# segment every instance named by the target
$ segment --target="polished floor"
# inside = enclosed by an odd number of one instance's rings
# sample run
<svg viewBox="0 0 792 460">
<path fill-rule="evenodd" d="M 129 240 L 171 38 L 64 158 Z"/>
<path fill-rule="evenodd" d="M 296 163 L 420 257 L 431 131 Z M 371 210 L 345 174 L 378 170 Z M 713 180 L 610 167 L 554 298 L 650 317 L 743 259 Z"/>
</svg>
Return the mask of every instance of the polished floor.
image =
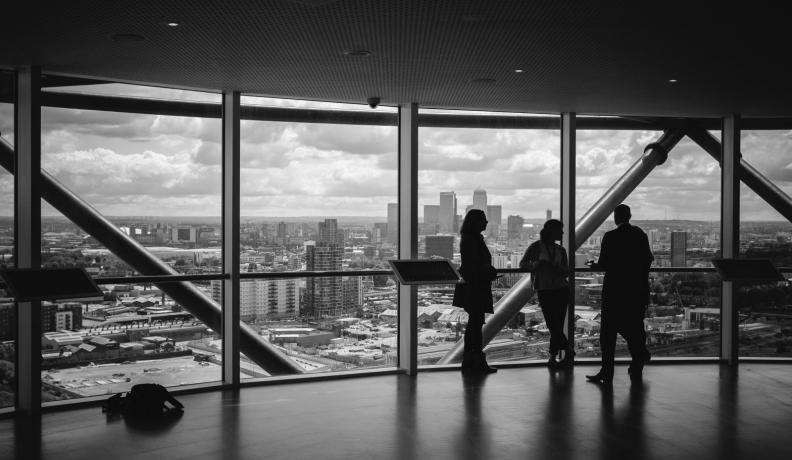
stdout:
<svg viewBox="0 0 792 460">
<path fill-rule="evenodd" d="M 508 368 L 483 379 L 465 379 L 456 371 L 421 372 L 417 377 L 391 375 L 245 388 L 238 392 L 213 392 L 179 396 L 187 409 L 180 419 L 158 423 L 106 418 L 97 407 L 45 413 L 39 435 L 35 426 L 11 419 L 0 420 L 0 458 L 91 459 L 378 459 L 698 459 L 792 459 L 792 365 L 742 363 L 737 371 L 714 364 L 655 365 L 646 368 L 643 385 L 630 384 L 624 367 L 617 368 L 617 378 L 611 390 L 586 382 L 583 374 L 595 372 L 594 366 L 579 366 L 571 373 L 552 373 L 537 367 Z"/>
</svg>

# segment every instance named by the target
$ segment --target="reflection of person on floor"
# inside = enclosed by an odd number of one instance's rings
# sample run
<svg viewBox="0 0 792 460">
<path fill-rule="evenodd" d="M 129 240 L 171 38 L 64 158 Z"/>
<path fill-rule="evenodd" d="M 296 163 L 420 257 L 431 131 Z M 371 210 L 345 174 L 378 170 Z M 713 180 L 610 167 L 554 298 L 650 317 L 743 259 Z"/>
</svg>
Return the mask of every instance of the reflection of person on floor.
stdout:
<svg viewBox="0 0 792 460">
<path fill-rule="evenodd" d="M 562 238 L 563 232 L 563 224 L 558 220 L 550 219 L 544 225 L 540 233 L 540 240 L 535 242 L 528 247 L 520 263 L 520 268 L 530 270 L 532 275 L 532 284 L 537 293 L 540 307 L 543 313 L 546 324 L 550 332 L 549 352 L 550 356 L 548 363 L 549 367 L 568 366 L 572 364 L 573 354 L 569 348 L 569 342 L 564 333 L 564 324 L 569 298 L 569 284 L 568 280 L 569 268 L 566 250 L 555 242 Z M 560 358 L 563 352 L 562 360 L 557 360 L 557 354 Z"/>
<path fill-rule="evenodd" d="M 592 382 L 609 384 L 613 381 L 615 349 L 617 333 L 622 335 L 627 342 L 632 359 L 629 369 L 631 380 L 641 381 L 643 366 L 651 358 L 646 346 L 646 337 L 643 320 L 649 301 L 649 288 L 648 275 L 650 266 L 654 259 L 648 241 L 647 235 L 639 228 L 629 223 L 631 216 L 630 208 L 622 203 L 614 209 L 614 218 L 617 228 L 606 233 L 602 239 L 600 257 L 591 267 L 605 272 L 602 294 L 602 309 L 600 335 L 600 344 L 602 356 L 602 368 L 597 374 L 586 377 Z"/>
<path fill-rule="evenodd" d="M 461 262 L 459 271 L 464 281 L 456 285 L 453 301 L 453 305 L 461 307 L 468 313 L 469 317 L 464 336 L 464 356 L 462 364 L 462 371 L 473 373 L 492 373 L 498 371 L 487 364 L 483 348 L 482 328 L 485 313 L 493 313 L 493 303 L 491 285 L 491 281 L 498 277 L 492 263 L 492 258 L 481 234 L 486 228 L 488 222 L 483 211 L 477 209 L 473 209 L 467 213 L 462 223 L 460 244 Z"/>
</svg>

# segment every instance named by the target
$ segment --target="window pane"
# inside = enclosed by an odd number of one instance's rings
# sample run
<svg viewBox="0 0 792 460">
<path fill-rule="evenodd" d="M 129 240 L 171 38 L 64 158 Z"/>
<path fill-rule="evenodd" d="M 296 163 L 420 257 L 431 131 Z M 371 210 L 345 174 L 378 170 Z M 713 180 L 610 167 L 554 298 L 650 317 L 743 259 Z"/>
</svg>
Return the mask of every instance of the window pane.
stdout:
<svg viewBox="0 0 792 460">
<path fill-rule="evenodd" d="M 631 207 L 632 223 L 646 231 L 655 258 L 650 275 L 650 303 L 645 321 L 648 348 L 655 356 L 717 356 L 719 352 L 720 297 L 719 280 L 713 273 L 671 273 L 661 271 L 665 267 L 692 267 L 713 268 L 709 260 L 718 254 L 720 243 L 720 169 L 717 162 L 688 138 L 683 138 L 670 152 L 666 162 L 654 168 L 624 202 Z M 605 192 L 643 155 L 645 147 L 659 138 L 661 133 L 654 131 L 581 131 L 577 133 L 577 179 L 576 214 L 580 220 Z M 579 357 L 599 355 L 599 321 L 602 273 L 581 272 L 576 275 L 575 291 L 576 307 L 576 342 Z M 605 221 L 576 252 L 576 266 L 583 267 L 586 261 L 598 259 L 602 235 L 615 227 L 610 213 Z M 626 349 L 619 345 L 617 353 L 626 354 Z"/>
<path fill-rule="evenodd" d="M 389 270 L 386 259 L 396 257 L 395 246 L 389 239 L 388 204 L 397 200 L 397 126 L 391 126 L 255 121 L 243 120 L 241 126 L 241 272 L 249 272 Z M 356 276 L 329 276 L 318 278 L 262 279 L 244 281 L 241 287 L 240 310 L 242 319 L 310 372 L 318 372 L 383 366 L 388 353 L 396 353 L 395 346 L 384 354 L 378 313 L 395 306 L 389 303 L 396 292 L 392 281 L 385 287 L 386 277 Z M 308 101 L 282 100 L 246 96 L 241 99 L 244 105 L 314 108 L 350 111 L 372 110 L 366 106 L 316 103 Z M 247 357 L 243 357 L 243 376 L 256 377 L 264 371 L 252 363 L 246 372 Z M 388 300 L 372 304 L 378 296 L 383 288 L 389 290 Z M 372 340 L 379 340 L 378 351 L 372 349 Z"/>
<path fill-rule="evenodd" d="M 744 286 L 738 290 L 736 304 L 739 310 L 739 353 L 743 356 L 792 357 L 792 324 L 789 319 L 792 314 L 792 290 L 788 283 L 771 282 Z M 740 257 L 769 259 L 778 267 L 792 267 L 792 224 L 747 186 L 741 183 L 740 196 Z M 741 137 L 741 150 L 744 160 L 788 196 L 792 193 L 792 134 L 789 130 L 743 131 Z"/>
<path fill-rule="evenodd" d="M 221 272 L 221 177 L 220 120 L 214 118 L 180 117 L 42 107 L 42 168 L 54 182 L 68 189 L 60 195 L 72 194 L 83 204 L 63 206 L 64 215 L 42 199 L 42 267 L 82 266 L 93 276 L 124 276 L 167 273 L 208 274 Z M 142 382 L 154 382 L 170 386 L 221 380 L 220 357 L 202 358 L 218 338 L 217 333 L 197 318 L 218 317 L 205 312 L 213 309 L 209 281 L 202 282 L 162 285 L 163 292 L 153 285 L 101 285 L 105 292 L 104 301 L 44 303 L 42 307 L 42 376 L 44 401 L 114 393 Z M 53 89 L 119 96 L 164 97 L 173 100 L 191 100 L 195 93 L 128 85 L 93 85 Z M 125 249 L 109 242 L 107 235 L 119 230 L 136 250 Z M 83 216 L 96 212 L 109 224 L 95 223 Z M 191 285 L 194 289 L 184 296 L 175 292 Z M 181 299 L 179 303 L 169 298 L 169 292 Z M 206 100 L 219 100 L 218 95 L 207 95 Z M 145 261 L 151 256 L 160 262 Z"/>
<path fill-rule="evenodd" d="M 538 231 L 546 219 L 560 216 L 560 131 L 544 129 L 495 129 L 470 127 L 450 128 L 420 127 L 419 132 L 419 258 L 447 258 L 459 266 L 459 229 L 467 210 L 475 208 L 485 211 L 488 221 L 487 229 L 483 233 L 495 267 L 501 269 L 516 268 L 527 246 L 538 237 Z M 467 321 L 467 315 L 462 308 L 452 306 L 453 286 L 423 286 L 419 288 L 418 323 L 418 365 L 433 365 L 450 350 L 463 334 Z M 491 360 L 504 361 L 538 358 L 529 348 L 524 328 L 511 321 L 485 349 Z M 493 283 L 493 298 L 496 302 L 521 278 L 522 274 L 507 274 Z M 473 114 L 485 117 L 498 115 L 480 112 L 441 111 L 426 109 L 421 114 L 445 114 L 452 120 L 454 115 Z M 524 114 L 508 114 L 528 117 Z"/>
<path fill-rule="evenodd" d="M 0 287 L 0 408 L 14 407 L 16 386 L 15 375 L 16 318 L 16 305 Z M 13 258 L 15 241 L 14 208 L 15 191 L 13 173 L 0 165 L 0 268 L 15 268 L 15 262 Z M 14 76 L 12 72 L 0 71 L 0 144 L 1 165 L 13 165 L 14 155 Z"/>
</svg>

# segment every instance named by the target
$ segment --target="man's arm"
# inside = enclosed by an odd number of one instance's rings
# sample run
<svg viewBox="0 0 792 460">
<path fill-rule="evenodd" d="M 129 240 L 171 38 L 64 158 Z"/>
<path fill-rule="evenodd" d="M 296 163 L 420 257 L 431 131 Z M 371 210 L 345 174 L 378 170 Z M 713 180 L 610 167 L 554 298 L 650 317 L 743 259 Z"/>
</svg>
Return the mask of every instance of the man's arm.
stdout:
<svg viewBox="0 0 792 460">
<path fill-rule="evenodd" d="M 648 271 L 654 261 L 654 257 L 649 244 L 648 237 L 645 232 L 642 235 L 642 243 L 644 247 L 645 261 L 646 270 Z"/>
</svg>

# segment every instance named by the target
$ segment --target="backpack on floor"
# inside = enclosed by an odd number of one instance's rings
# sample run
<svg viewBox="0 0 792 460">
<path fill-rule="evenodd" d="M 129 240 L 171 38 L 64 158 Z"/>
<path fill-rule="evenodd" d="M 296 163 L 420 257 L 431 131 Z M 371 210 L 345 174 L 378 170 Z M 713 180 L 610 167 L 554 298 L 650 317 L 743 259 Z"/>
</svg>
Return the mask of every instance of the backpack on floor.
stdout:
<svg viewBox="0 0 792 460">
<path fill-rule="evenodd" d="M 147 383 L 134 385 L 126 395 L 119 393 L 110 397 L 102 407 L 103 412 L 112 412 L 123 413 L 124 415 L 143 416 L 160 416 L 168 413 L 173 410 L 178 411 L 183 411 L 183 405 L 170 394 L 166 388 L 158 384 Z M 169 403 L 172 407 L 170 407 L 165 403 Z"/>
</svg>

